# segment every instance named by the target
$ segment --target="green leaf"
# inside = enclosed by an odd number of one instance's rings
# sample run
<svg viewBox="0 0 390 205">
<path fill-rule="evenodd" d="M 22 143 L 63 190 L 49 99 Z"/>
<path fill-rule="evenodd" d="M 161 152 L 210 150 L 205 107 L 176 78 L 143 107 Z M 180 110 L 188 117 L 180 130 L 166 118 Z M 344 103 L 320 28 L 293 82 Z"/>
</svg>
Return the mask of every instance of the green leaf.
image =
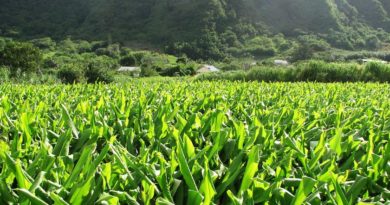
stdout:
<svg viewBox="0 0 390 205">
<path fill-rule="evenodd" d="M 159 197 L 158 199 L 157 197 L 156 204 L 157 205 L 175 205 L 175 204 L 164 198 Z"/>
<path fill-rule="evenodd" d="M 77 139 L 79 138 L 79 133 L 69 113 L 67 108 L 62 104 L 61 106 L 63 110 L 63 116 L 64 116 L 66 121 L 67 121 L 69 127 L 71 128 L 73 135 L 74 138 Z"/>
<path fill-rule="evenodd" d="M 337 181 L 337 179 L 335 176 L 332 180 L 333 185 L 335 186 L 336 194 L 336 200 L 338 204 L 348 205 L 350 204 L 349 201 L 348 201 L 344 191 L 340 185 Z"/>
<path fill-rule="evenodd" d="M 26 189 L 22 188 L 23 189 L 15 189 L 15 191 L 16 191 L 29 200 L 32 204 L 33 205 L 48 205 L 48 203 L 47 203 L 41 199 L 37 197 L 37 196 Z"/>
<path fill-rule="evenodd" d="M 188 192 L 188 200 L 187 204 L 196 205 L 201 205 L 202 203 L 203 198 L 201 194 L 197 191 L 189 189 Z"/>
<path fill-rule="evenodd" d="M 200 187 L 200 192 L 203 194 L 204 198 L 204 205 L 208 205 L 212 204 L 213 197 L 217 194 L 216 193 L 215 188 L 209 170 L 208 161 L 206 157 L 204 164 L 204 173 L 203 180 Z"/>
<path fill-rule="evenodd" d="M 259 157 L 259 145 L 257 145 L 253 147 L 248 155 L 249 155 L 249 160 L 248 160 L 244 175 L 241 184 L 240 189 L 240 193 L 242 194 L 249 188 L 253 181 L 253 178 L 257 171 L 258 171 Z"/>
<path fill-rule="evenodd" d="M 54 205 L 69 205 L 69 203 L 67 203 L 64 199 L 53 192 L 50 193 L 50 198 L 54 201 Z"/>
<path fill-rule="evenodd" d="M 33 184 L 29 189 L 30 192 L 34 193 L 37 188 L 39 187 L 43 180 L 46 173 L 44 172 L 40 172 L 35 180 Z"/>
<path fill-rule="evenodd" d="M 71 185 L 71 184 L 75 183 L 76 180 L 79 176 L 79 174 L 85 166 L 90 160 L 92 153 L 96 147 L 96 145 L 95 144 L 91 144 L 84 148 L 80 157 L 77 163 L 70 176 L 67 180 L 64 186 L 65 188 L 69 188 Z"/>
<path fill-rule="evenodd" d="M 293 205 L 298 205 L 303 204 L 303 203 L 308 195 L 312 192 L 314 187 L 317 181 L 309 177 L 303 177 L 296 194 L 292 202 L 290 203 Z"/>
<path fill-rule="evenodd" d="M 342 151 L 341 145 L 342 141 L 342 128 L 336 128 L 335 135 L 330 141 L 329 143 L 330 147 L 330 149 L 334 151 L 339 155 L 341 155 Z"/>
<path fill-rule="evenodd" d="M 189 188 L 193 190 L 198 191 L 198 189 L 195 182 L 190 170 L 187 160 L 185 157 L 183 149 L 181 144 L 182 144 L 178 135 L 180 133 L 176 130 L 174 130 L 173 135 L 175 137 L 177 146 L 176 148 L 176 152 L 180 169 L 185 181 Z"/>
<path fill-rule="evenodd" d="M 100 204 L 104 205 L 102 204 L 115 205 L 119 205 L 119 198 L 106 193 L 103 193 L 100 197 L 96 203 L 96 204 Z"/>
<path fill-rule="evenodd" d="M 240 198 L 235 196 L 229 189 L 227 192 L 228 197 L 230 198 L 232 203 L 235 205 L 242 205 L 243 203 L 243 199 L 241 196 Z"/>
<path fill-rule="evenodd" d="M 349 190 L 346 195 L 347 197 L 355 203 L 358 199 L 363 189 L 364 190 L 365 190 L 367 186 L 368 180 L 367 178 L 362 176 L 358 176 L 355 180 L 355 181 L 349 189 Z"/>
<path fill-rule="evenodd" d="M 31 182 L 27 179 L 22 168 L 21 161 L 18 159 L 15 161 L 12 157 L 7 154 L 6 153 L 6 157 L 5 161 L 7 165 L 15 176 L 17 180 L 19 189 L 20 188 L 27 189 L 31 186 Z"/>
<path fill-rule="evenodd" d="M 228 168 L 226 173 L 223 179 L 222 183 L 219 184 L 217 188 L 217 197 L 219 197 L 224 193 L 225 193 L 226 188 L 230 185 L 232 185 L 241 172 L 241 168 L 243 167 L 243 163 L 242 161 L 244 156 L 244 152 L 242 150 L 233 160 L 229 167 Z"/>
</svg>

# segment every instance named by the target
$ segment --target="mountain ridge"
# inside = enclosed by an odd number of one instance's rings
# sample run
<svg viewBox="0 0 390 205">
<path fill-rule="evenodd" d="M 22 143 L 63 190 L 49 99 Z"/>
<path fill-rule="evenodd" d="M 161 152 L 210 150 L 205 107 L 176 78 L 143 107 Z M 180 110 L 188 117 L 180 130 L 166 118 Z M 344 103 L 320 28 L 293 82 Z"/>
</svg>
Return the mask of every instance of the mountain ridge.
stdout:
<svg viewBox="0 0 390 205">
<path fill-rule="evenodd" d="M 211 44 L 230 46 L 225 41 L 238 41 L 242 42 L 258 35 L 275 35 L 280 33 L 288 37 L 294 38 L 301 35 L 314 34 L 325 40 L 335 47 L 346 49 L 352 49 L 366 47 L 374 41 L 387 39 L 386 35 L 390 32 L 390 2 L 386 0 L 145 0 L 141 1 L 133 0 L 86 0 L 82 1 L 72 0 L 0 0 L 0 35 L 12 35 L 24 38 L 33 38 L 45 36 L 62 39 L 68 36 L 75 38 L 91 40 L 107 40 L 118 42 L 128 42 L 133 41 L 149 43 L 158 46 L 166 45 L 178 42 L 197 42 L 194 44 Z M 231 39 L 226 40 L 221 37 L 227 37 Z"/>
</svg>

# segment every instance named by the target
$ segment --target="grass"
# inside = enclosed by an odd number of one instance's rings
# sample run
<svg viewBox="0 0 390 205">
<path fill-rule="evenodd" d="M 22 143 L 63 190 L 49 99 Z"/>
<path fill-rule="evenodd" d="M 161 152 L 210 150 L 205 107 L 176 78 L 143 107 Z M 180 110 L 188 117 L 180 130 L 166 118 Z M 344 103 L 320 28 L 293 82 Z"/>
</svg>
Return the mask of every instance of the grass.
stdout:
<svg viewBox="0 0 390 205">
<path fill-rule="evenodd" d="M 209 73 L 201 75 L 196 78 L 199 80 L 219 80 L 242 81 L 254 81 L 277 82 L 357 82 L 390 82 L 390 65 L 373 62 L 363 65 L 355 63 L 329 63 L 321 61 L 306 61 L 287 67 L 263 66 L 258 66 L 253 68 L 248 71 L 231 71 L 220 73 Z"/>
<path fill-rule="evenodd" d="M 192 82 L 185 80 L 155 78 L 147 80 L 134 80 L 126 84 L 94 85 L 0 85 L 0 204 L 196 204 L 305 204 L 344 204 L 387 203 L 390 196 L 388 175 L 389 171 L 390 101 L 390 88 L 388 84 L 358 83 L 336 84 L 302 83 L 282 83 Z"/>
</svg>

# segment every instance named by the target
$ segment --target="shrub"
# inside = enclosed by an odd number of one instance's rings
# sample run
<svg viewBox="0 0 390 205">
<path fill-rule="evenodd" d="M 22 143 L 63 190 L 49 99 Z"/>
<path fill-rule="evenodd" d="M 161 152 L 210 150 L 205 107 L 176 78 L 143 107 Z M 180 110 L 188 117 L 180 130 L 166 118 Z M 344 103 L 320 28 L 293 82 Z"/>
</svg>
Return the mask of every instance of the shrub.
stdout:
<svg viewBox="0 0 390 205">
<path fill-rule="evenodd" d="M 94 53 L 100 56 L 105 55 L 114 58 L 118 58 L 120 55 L 120 48 L 119 44 L 113 44 L 109 45 L 105 48 L 97 48 Z"/>
<path fill-rule="evenodd" d="M 86 79 L 88 83 L 95 83 L 99 82 L 110 83 L 114 81 L 114 76 L 112 72 L 107 69 L 101 67 L 95 66 L 92 64 L 90 64 L 84 74 L 85 78 Z"/>
<path fill-rule="evenodd" d="M 127 66 L 134 66 L 138 64 L 138 62 L 136 58 L 135 59 L 134 55 L 130 54 L 124 57 L 120 60 L 120 65 Z"/>
<path fill-rule="evenodd" d="M 44 74 L 40 76 L 39 79 L 39 83 L 48 84 L 55 84 L 60 83 L 60 81 L 55 75 L 49 74 Z"/>
<path fill-rule="evenodd" d="M 58 71 L 57 75 L 61 82 L 69 84 L 74 83 L 79 83 L 84 81 L 83 74 L 82 70 L 77 66 L 75 65 L 70 64 L 66 64 L 61 66 L 63 67 Z"/>
<path fill-rule="evenodd" d="M 390 65 L 388 65 L 381 63 L 373 62 L 369 62 L 365 67 L 363 75 L 363 80 L 366 81 L 373 81 L 386 82 L 390 82 Z"/>
<path fill-rule="evenodd" d="M 146 77 L 158 76 L 159 74 L 156 70 L 149 66 L 142 66 L 141 69 L 141 76 Z"/>
<path fill-rule="evenodd" d="M 115 70 L 119 68 L 118 60 L 111 58 L 107 56 L 98 56 L 91 54 L 83 54 L 82 56 L 83 60 L 87 67 L 88 66 L 92 65 L 91 66 L 103 68 L 110 70 Z"/>
<path fill-rule="evenodd" d="M 4 66 L 0 66 L 0 83 L 8 82 L 9 80 L 10 75 L 10 71 L 8 67 Z"/>
<path fill-rule="evenodd" d="M 56 44 L 55 40 L 54 42 L 50 37 L 45 37 L 43 38 L 35 39 L 31 40 L 31 43 L 37 47 L 41 49 L 47 49 L 51 50 L 55 48 Z"/>
<path fill-rule="evenodd" d="M 6 66 L 10 68 L 11 75 L 16 76 L 18 69 L 22 73 L 28 73 L 35 72 L 39 67 L 42 61 L 42 55 L 39 49 L 35 47 L 30 43 L 12 42 L 7 43 L 4 48 L 0 53 L 0 64 Z"/>
<path fill-rule="evenodd" d="M 390 82 L 390 65 L 378 63 L 370 63 L 363 67 L 355 63 L 328 63 L 321 61 L 308 61 L 296 65 L 296 67 L 279 68 L 266 66 L 258 67 L 247 72 L 242 71 L 236 72 L 230 72 L 207 74 L 201 75 L 196 79 L 205 80 L 221 80 L 223 79 L 228 80 L 261 81 L 272 82 L 276 81 L 293 82 L 301 81 L 322 82 L 355 82 L 362 81 L 385 82 Z"/>
<path fill-rule="evenodd" d="M 255 48 L 248 49 L 248 52 L 255 56 L 256 57 L 273 56 L 277 53 L 276 52 L 275 48 L 266 48 L 259 46 L 257 47 L 253 47 Z"/>
<path fill-rule="evenodd" d="M 235 64 L 228 64 L 223 66 L 222 65 L 221 70 L 226 71 L 240 70 L 243 68 L 239 65 Z"/>
<path fill-rule="evenodd" d="M 273 68 L 266 67 L 262 68 L 259 68 L 250 70 L 247 74 L 246 79 L 250 81 L 262 81 L 269 82 L 284 81 L 284 70 L 280 68 Z"/>
<path fill-rule="evenodd" d="M 313 57 L 314 50 L 309 46 L 311 45 L 305 44 L 300 44 L 300 45 L 294 48 L 292 53 L 290 61 L 295 62 L 303 60 L 305 60 L 309 59 Z"/>
<path fill-rule="evenodd" d="M 298 65 L 298 67 L 296 75 L 296 79 L 300 81 L 306 81 L 329 82 L 355 82 L 360 80 L 361 76 L 361 71 L 357 64 L 346 64 L 332 63 L 328 63 L 321 61 L 310 61 Z"/>
<path fill-rule="evenodd" d="M 144 56 L 145 58 L 148 54 L 145 52 L 135 52 L 132 54 L 136 60 L 136 61 L 139 65 L 142 61 L 143 63 Z"/>
<path fill-rule="evenodd" d="M 159 74 L 162 76 L 182 76 L 195 75 L 196 73 L 196 66 L 193 64 L 181 64 L 161 71 Z"/>
</svg>

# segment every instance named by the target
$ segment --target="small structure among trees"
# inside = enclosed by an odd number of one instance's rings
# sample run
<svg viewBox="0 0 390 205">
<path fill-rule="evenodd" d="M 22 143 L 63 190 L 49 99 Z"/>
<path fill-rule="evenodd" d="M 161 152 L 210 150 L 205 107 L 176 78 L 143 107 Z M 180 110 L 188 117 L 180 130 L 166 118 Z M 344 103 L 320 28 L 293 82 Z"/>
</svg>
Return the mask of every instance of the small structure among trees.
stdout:
<svg viewBox="0 0 390 205">
<path fill-rule="evenodd" d="M 274 60 L 274 65 L 279 66 L 288 66 L 289 65 L 288 61 L 284 60 Z"/>
<path fill-rule="evenodd" d="M 216 72 L 220 72 L 220 70 L 214 66 L 212 65 L 204 65 L 197 70 L 197 74 L 203 73 Z"/>
<path fill-rule="evenodd" d="M 139 67 L 122 66 L 121 66 L 117 71 L 120 72 L 124 72 L 129 73 L 133 75 L 133 77 L 139 77 L 139 76 L 141 72 L 141 68 Z"/>
</svg>

